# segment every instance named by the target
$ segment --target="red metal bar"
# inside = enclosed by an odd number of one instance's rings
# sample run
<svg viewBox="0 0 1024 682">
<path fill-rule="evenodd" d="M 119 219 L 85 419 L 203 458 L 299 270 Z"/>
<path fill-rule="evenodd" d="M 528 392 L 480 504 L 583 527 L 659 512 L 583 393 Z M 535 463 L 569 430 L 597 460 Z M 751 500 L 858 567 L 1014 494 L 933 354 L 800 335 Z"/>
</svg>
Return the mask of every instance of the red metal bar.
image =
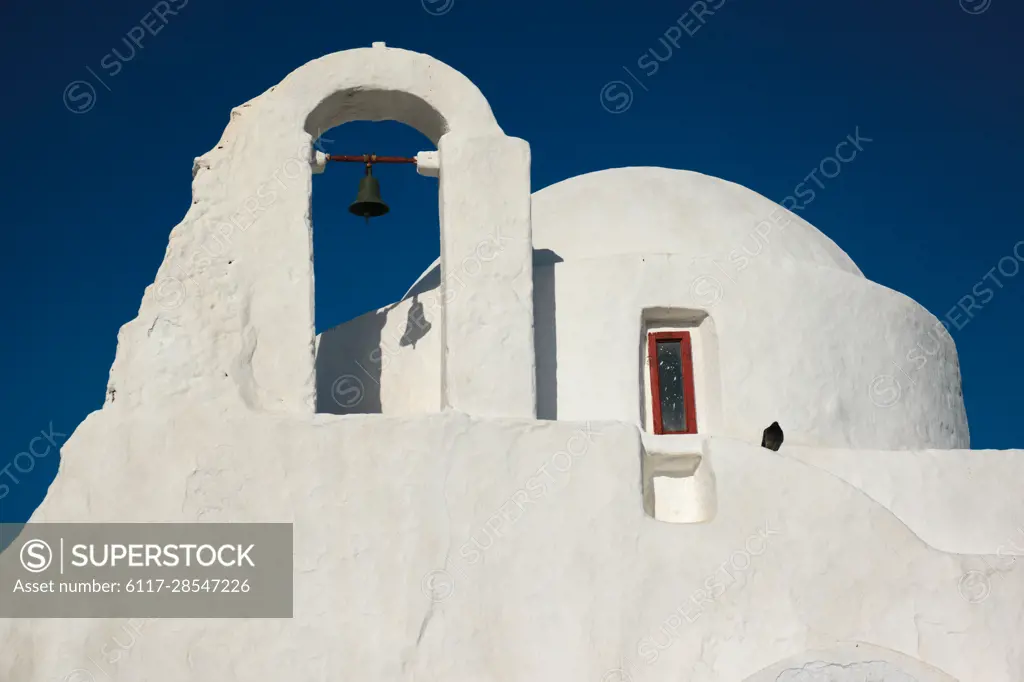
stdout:
<svg viewBox="0 0 1024 682">
<path fill-rule="evenodd" d="M 402 163 L 417 163 L 415 158 L 392 156 L 380 156 L 372 154 L 360 155 L 339 155 L 327 154 L 328 161 L 365 163 L 369 164 L 380 163 L 393 163 L 397 164 Z"/>
</svg>

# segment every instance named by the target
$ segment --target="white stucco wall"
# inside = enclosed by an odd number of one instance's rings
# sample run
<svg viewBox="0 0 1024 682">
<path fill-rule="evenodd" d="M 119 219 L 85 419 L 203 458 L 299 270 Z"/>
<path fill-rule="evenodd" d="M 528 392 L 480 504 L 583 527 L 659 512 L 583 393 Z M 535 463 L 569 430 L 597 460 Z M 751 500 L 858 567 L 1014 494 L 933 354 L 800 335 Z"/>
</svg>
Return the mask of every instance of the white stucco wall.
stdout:
<svg viewBox="0 0 1024 682">
<path fill-rule="evenodd" d="M 426 55 L 379 45 L 331 54 L 300 67 L 278 85 L 232 111 L 229 123 L 216 147 L 194 162 L 192 205 L 181 223 L 171 230 L 167 252 L 154 284 L 145 293 L 137 318 L 121 327 L 106 402 L 136 407 L 200 401 L 228 401 L 256 410 L 311 414 L 315 408 L 313 286 L 310 205 L 313 138 L 333 127 L 354 120 L 397 120 L 414 127 L 439 146 L 441 249 L 443 270 L 453 273 L 467 261 L 500 251 L 501 258 L 483 257 L 473 286 L 447 302 L 438 324 L 443 338 L 441 404 L 481 415 L 531 417 L 535 415 L 529 153 L 527 142 L 504 135 L 481 92 L 458 71 Z M 502 343 L 505 363 L 499 372 L 480 364 L 477 347 Z"/>
<path fill-rule="evenodd" d="M 655 168 L 624 168 L 593 173 L 561 182 L 536 193 L 533 199 L 534 299 L 538 416 L 548 419 L 610 419 L 644 425 L 647 412 L 644 329 L 649 322 L 706 316 L 694 339 L 697 417 L 702 432 L 759 443 L 763 429 L 778 420 L 788 444 L 838 448 L 967 448 L 970 442 L 955 343 L 936 318 L 910 298 L 868 280 L 832 241 L 800 218 L 746 188 L 696 173 Z M 418 393 L 429 377 L 392 373 L 384 379 Z M 413 291 L 429 290 L 439 278 L 428 269 Z M 333 334 L 360 334 L 360 329 L 341 326 Z M 899 390 L 885 382 L 894 375 L 903 383 Z"/>
<path fill-rule="evenodd" d="M 562 679 L 651 681 L 675 679 L 709 682 L 774 679 L 761 670 L 800 670 L 821 650 L 844 664 L 843 643 L 864 645 L 869 659 L 928 682 L 1017 682 L 1024 677 L 1024 575 L 1014 552 L 994 556 L 1008 539 L 979 541 L 976 529 L 1024 520 L 1024 505 L 1015 487 L 1024 471 L 1024 452 L 854 453 L 806 450 L 807 460 L 907 460 L 906 476 L 931 479 L 933 485 L 907 488 L 900 505 L 926 508 L 954 499 L 963 524 L 942 530 L 943 550 L 926 541 L 945 520 L 897 513 L 829 471 L 781 453 L 726 439 L 706 438 L 701 446 L 714 473 L 717 508 L 713 518 L 698 524 L 661 523 L 644 514 L 641 487 L 644 457 L 637 429 L 627 424 L 482 420 L 451 412 L 416 418 L 358 415 L 303 418 L 234 411 L 218 414 L 198 404 L 194 409 L 153 412 L 106 409 L 89 417 L 65 445 L 60 473 L 33 521 L 292 521 L 295 525 L 295 612 L 292 620 L 161 620 L 150 624 L 114 670 L 114 679 L 168 682 L 196 678 L 232 681 L 314 679 L 334 669 L 353 679 L 551 680 Z M 0 620 L 0 680 L 50 682 L 82 668 L 102 679 L 94 659 L 122 622 L 106 620 Z M 965 574 L 989 571 L 991 594 L 981 601 L 962 589 Z M 1003 500 L 995 520 L 991 498 Z M 966 466 L 983 476 L 961 476 Z"/>
<path fill-rule="evenodd" d="M 860 270 L 835 243 L 806 221 L 767 198 L 741 185 L 692 171 L 650 167 L 631 167 L 602 170 L 571 178 L 539 190 L 533 196 L 535 247 L 553 251 L 566 260 L 582 260 L 629 254 L 670 253 L 704 259 L 737 269 L 745 258 L 778 266 L 796 262 L 828 267 L 862 277 Z"/>
<path fill-rule="evenodd" d="M 138 318 L 121 329 L 107 402 L 64 443 L 59 473 L 32 522 L 293 522 L 294 616 L 290 619 L 158 620 L 115 661 L 96 661 L 125 622 L 99 619 L 0 620 L 0 682 L 133 682 L 321 680 L 592 680 L 596 682 L 861 682 L 864 677 L 899 682 L 1020 682 L 1024 677 L 1024 504 L 1016 485 L 1024 475 L 1024 451 L 968 451 L 955 349 L 949 339 L 928 340 L 935 319 L 910 299 L 868 281 L 827 237 L 752 192 L 705 176 L 662 169 L 627 169 L 583 176 L 541 191 L 529 203 L 529 148 L 501 133 L 480 93 L 460 75 L 426 56 L 378 47 L 318 59 L 235 113 L 219 148 L 197 160 L 193 209 L 174 231 L 156 283 L 146 291 Z M 346 120 L 381 117 L 402 119 L 441 144 L 443 274 L 425 278 L 412 297 L 313 338 L 308 202 L 309 135 Z M 680 311 L 697 326 L 699 435 L 657 436 L 643 432 L 643 337 L 646 323 L 678 324 Z M 873 381 L 921 343 L 930 348 L 911 388 L 893 398 Z M 295 185 L 262 206 L 265 178 L 292 167 Z M 787 441 L 778 454 L 756 446 L 763 426 L 781 421 Z M 255 200 L 260 219 L 234 233 L 226 221 Z M 195 257 L 216 232 L 231 249 Z M 481 195 L 480 183 L 499 183 L 498 191 Z"/>
<path fill-rule="evenodd" d="M 602 418 L 642 424 L 641 396 L 642 311 L 654 308 L 705 309 L 715 324 L 718 372 L 708 369 L 710 344 L 704 343 L 693 361 L 702 367 L 694 373 L 719 374 L 720 386 L 697 385 L 697 412 L 717 416 L 720 396 L 722 418 L 708 432 L 760 443 L 762 430 L 776 420 L 783 426 L 787 443 L 831 447 L 907 449 L 966 447 L 969 441 L 953 341 L 946 335 L 927 336 L 938 320 L 908 298 L 873 283 L 830 269 L 792 265 L 784 269 L 752 268 L 714 303 L 704 306 L 691 285 L 709 273 L 707 267 L 682 256 L 654 254 L 562 263 L 554 265 L 556 327 L 558 419 Z M 916 385 L 892 405 L 879 405 L 872 392 L 877 375 L 893 373 L 892 362 L 901 359 L 920 342 L 936 352 L 933 360 L 915 375 Z"/>
<path fill-rule="evenodd" d="M 368 414 L 411 415 L 435 413 L 441 411 L 441 337 L 442 295 L 438 288 L 372 312 L 318 335 L 316 352 L 317 412 L 335 414 Z"/>
</svg>

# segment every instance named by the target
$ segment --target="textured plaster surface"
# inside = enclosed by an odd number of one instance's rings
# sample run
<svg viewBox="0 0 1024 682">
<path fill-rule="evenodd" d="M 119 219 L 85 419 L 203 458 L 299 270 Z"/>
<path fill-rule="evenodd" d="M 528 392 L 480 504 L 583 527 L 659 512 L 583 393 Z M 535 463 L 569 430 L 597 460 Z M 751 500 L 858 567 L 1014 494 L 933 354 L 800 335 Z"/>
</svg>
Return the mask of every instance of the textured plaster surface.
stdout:
<svg viewBox="0 0 1024 682">
<path fill-rule="evenodd" d="M 558 419 L 603 418 L 643 424 L 641 405 L 643 334 L 642 311 L 661 308 L 706 309 L 715 331 L 694 357 L 695 373 L 712 377 L 695 396 L 699 422 L 705 413 L 709 435 L 728 435 L 759 444 L 764 427 L 777 420 L 783 427 L 787 443 L 825 447 L 905 449 L 969 447 L 969 436 L 954 343 L 935 318 L 909 298 L 871 282 L 833 269 L 795 264 L 777 268 L 753 264 L 713 302 L 703 300 L 692 284 L 714 274 L 714 265 L 667 253 L 564 262 L 554 265 L 555 368 Z M 894 373 L 893 361 L 901 362 L 919 344 L 934 353 L 913 377 L 917 383 L 892 404 L 882 400 L 877 377 Z"/>
<path fill-rule="evenodd" d="M 783 426 L 787 443 L 817 447 L 902 449 L 967 448 L 970 442 L 955 344 L 940 322 L 912 299 L 864 278 L 849 258 L 831 240 L 797 216 L 744 187 L 696 173 L 657 168 L 623 168 L 587 174 L 541 190 L 533 195 L 534 295 L 538 415 L 547 419 L 610 419 L 645 425 L 643 341 L 648 322 L 672 321 L 673 316 L 705 316 L 694 338 L 697 418 L 702 432 L 759 443 L 763 429 L 776 420 Z M 382 381 L 420 392 L 423 374 L 385 373 Z M 437 286 L 438 275 L 428 270 L 412 290 L 428 291 Z M 361 329 L 341 325 L 331 333 L 358 336 Z"/>
<path fill-rule="evenodd" d="M 449 135 L 442 138 L 439 147 L 442 161 L 441 186 L 442 215 L 441 264 L 444 276 L 441 287 L 444 296 L 441 363 L 443 405 L 483 416 L 532 418 L 536 416 L 532 250 L 530 202 L 530 151 L 525 141 L 499 136 L 468 138 Z"/>
<path fill-rule="evenodd" d="M 717 261 L 727 271 L 738 268 L 744 256 L 751 260 L 763 260 L 775 266 L 797 262 L 833 268 L 860 277 L 864 276 L 850 258 L 828 237 L 800 217 L 750 189 L 728 181 L 692 171 L 646 167 L 629 167 L 603 170 L 571 178 L 542 189 L 533 195 L 535 248 L 550 249 L 567 261 L 631 254 L 670 253 Z"/>
<path fill-rule="evenodd" d="M 672 253 L 718 262 L 726 273 L 741 266 L 745 259 L 763 259 L 775 265 L 798 262 L 830 267 L 862 277 L 861 271 L 841 248 L 806 220 L 742 185 L 692 171 L 654 167 L 625 167 L 598 171 L 570 178 L 539 190 L 532 195 L 534 248 L 551 250 L 564 260 L 579 260 L 627 254 Z"/>
<path fill-rule="evenodd" d="M 473 185 L 474 198 L 464 197 L 460 188 L 449 188 L 441 199 L 441 241 L 447 261 L 457 265 L 475 254 L 481 240 L 506 241 L 501 260 L 481 261 L 480 290 L 451 299 L 444 331 L 448 345 L 468 356 L 466 334 L 485 340 L 506 339 L 512 349 L 499 378 L 480 367 L 475 375 L 456 370 L 441 384 L 448 405 L 466 409 L 475 400 L 487 415 L 530 417 L 534 411 L 529 194 L 529 151 L 527 143 L 504 136 L 480 91 L 460 73 L 429 56 L 381 46 L 332 54 L 306 64 L 261 95 L 233 110 L 228 126 L 215 148 L 194 161 L 192 204 L 183 221 L 171 231 L 167 251 L 154 284 L 146 290 L 137 318 L 121 328 L 106 399 L 133 408 L 185 401 L 231 403 L 236 407 L 280 412 L 313 412 L 315 408 L 314 332 L 310 202 L 311 174 L 316 162 L 312 141 L 327 129 L 354 120 L 397 120 L 411 125 L 450 152 L 441 157 L 441 184 L 449 178 L 475 178 L 495 186 L 492 193 Z M 480 299 L 494 299 L 488 308 Z"/>
<path fill-rule="evenodd" d="M 160 620 L 149 624 L 119 660 L 96 663 L 125 620 L 0 620 L 0 682 L 136 682 L 312 680 L 702 682 L 1019 682 L 1024 678 L 1024 575 L 1019 566 L 1024 504 L 1017 489 L 1024 452 L 967 451 L 968 441 L 955 349 L 948 337 L 930 338 L 935 319 L 910 299 L 868 281 L 828 238 L 755 193 L 707 176 L 661 169 L 627 169 L 591 174 L 544 190 L 529 201 L 529 146 L 502 134 L 480 92 L 460 74 L 428 57 L 381 46 L 316 59 L 235 112 L 217 148 L 195 161 L 192 209 L 171 233 L 167 255 L 134 320 L 122 328 L 104 409 L 91 415 L 65 444 L 57 477 L 33 522 L 292 522 L 295 531 L 293 619 Z M 405 121 L 440 145 L 442 275 L 407 299 L 314 338 L 309 205 L 312 137 L 336 124 L 358 119 Z M 708 434 L 660 437 L 641 432 L 644 325 L 677 321 L 700 317 L 700 405 Z M 925 342 L 930 349 L 909 390 L 879 393 L 873 379 Z M 755 446 L 762 428 L 775 419 L 786 429 L 786 444 L 778 454 Z M 733 257 L 751 237 L 762 246 Z"/>
<path fill-rule="evenodd" d="M 317 412 L 336 414 L 366 414 L 381 413 L 400 416 L 435 413 L 441 411 L 441 323 L 444 298 L 439 288 L 369 313 L 319 335 L 316 352 Z"/>
<path fill-rule="evenodd" d="M 862 643 L 847 643 L 832 647 L 825 651 L 807 652 L 790 660 L 775 665 L 749 678 L 744 682 L 956 682 L 953 678 L 920 662 L 892 651 Z"/>
<path fill-rule="evenodd" d="M 295 612 L 292 620 L 164 620 L 151 623 L 115 670 L 117 681 L 328 679 L 340 673 L 346 679 L 469 680 L 599 680 L 621 668 L 636 682 L 672 679 L 739 682 L 776 663 L 843 642 L 859 642 L 899 653 L 964 681 L 1017 682 L 1024 677 L 1024 571 L 1003 570 L 986 601 L 971 603 L 958 590 L 963 574 L 984 568 L 992 558 L 962 553 L 981 549 L 969 530 L 992 521 L 980 500 L 994 496 L 1016 501 L 1011 517 L 1024 513 L 1013 478 L 959 485 L 959 497 L 979 501 L 958 532 L 947 533 L 945 552 L 926 544 L 928 525 L 910 525 L 860 490 L 821 468 L 741 442 L 711 438 L 702 444 L 716 480 L 717 512 L 703 524 L 664 524 L 644 515 L 641 489 L 643 452 L 636 428 L 626 424 L 482 420 L 451 412 L 418 418 L 359 415 L 305 418 L 203 409 L 128 413 L 115 407 L 93 414 L 65 444 L 60 472 L 33 521 L 289 521 L 295 523 Z M 122 622 L 86 619 L 0 621 L 0 679 L 13 682 L 51 682 L 89 663 Z M 959 452 L 945 454 L 995 471 L 1006 464 L 1002 454 Z M 910 490 L 911 504 L 939 504 L 949 489 L 939 486 Z"/>
<path fill-rule="evenodd" d="M 810 448 L 786 448 L 787 456 L 804 461 L 829 472 L 863 491 L 873 499 L 888 508 L 931 545 L 945 551 L 978 554 L 1024 554 L 1024 509 L 1019 496 L 982 493 L 985 489 L 998 490 L 1006 479 L 1017 481 L 1024 480 L 1024 460 L 1018 450 L 934 450 L 901 453 L 895 458 L 889 452 L 866 450 L 821 450 Z"/>
</svg>

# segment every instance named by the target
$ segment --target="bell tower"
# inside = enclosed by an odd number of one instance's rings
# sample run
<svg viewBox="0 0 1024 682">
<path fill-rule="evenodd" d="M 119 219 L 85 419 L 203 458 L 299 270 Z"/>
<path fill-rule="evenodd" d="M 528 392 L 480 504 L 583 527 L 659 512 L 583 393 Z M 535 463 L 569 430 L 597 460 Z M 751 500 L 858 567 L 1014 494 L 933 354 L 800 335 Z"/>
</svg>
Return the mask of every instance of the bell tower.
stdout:
<svg viewBox="0 0 1024 682">
<path fill-rule="evenodd" d="M 172 235 L 155 284 L 147 289 L 137 318 L 122 328 L 108 387 L 108 402 L 159 404 L 178 401 L 242 401 L 249 409 L 299 413 L 315 411 L 313 282 L 310 198 L 312 173 L 319 164 L 312 142 L 320 133 L 345 122 L 395 120 L 417 129 L 436 144 L 439 152 L 422 154 L 421 173 L 439 177 L 440 243 L 443 293 L 441 406 L 480 416 L 533 418 L 536 414 L 529 144 L 503 134 L 481 92 L 463 74 L 428 56 L 375 43 L 372 47 L 334 53 L 301 66 L 278 85 L 232 111 L 231 120 L 215 148 L 194 162 L 192 207 Z M 447 274 L 469 261 L 481 266 L 453 288 Z M 369 196 L 374 178 L 367 176 L 364 188 Z"/>
</svg>

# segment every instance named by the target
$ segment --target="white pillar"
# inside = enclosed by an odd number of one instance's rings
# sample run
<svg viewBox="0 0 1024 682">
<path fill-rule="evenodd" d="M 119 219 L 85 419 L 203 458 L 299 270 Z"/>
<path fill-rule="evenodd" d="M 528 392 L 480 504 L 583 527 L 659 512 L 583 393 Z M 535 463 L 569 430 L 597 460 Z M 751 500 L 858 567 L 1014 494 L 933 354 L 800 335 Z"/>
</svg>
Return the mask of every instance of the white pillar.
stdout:
<svg viewBox="0 0 1024 682">
<path fill-rule="evenodd" d="M 530 169 L 530 149 L 526 141 L 498 134 L 466 137 L 452 131 L 439 140 L 440 166 L 441 265 L 444 306 L 442 333 L 442 405 L 450 408 L 485 417 L 536 418 L 536 405 L 533 303 Z"/>
</svg>

